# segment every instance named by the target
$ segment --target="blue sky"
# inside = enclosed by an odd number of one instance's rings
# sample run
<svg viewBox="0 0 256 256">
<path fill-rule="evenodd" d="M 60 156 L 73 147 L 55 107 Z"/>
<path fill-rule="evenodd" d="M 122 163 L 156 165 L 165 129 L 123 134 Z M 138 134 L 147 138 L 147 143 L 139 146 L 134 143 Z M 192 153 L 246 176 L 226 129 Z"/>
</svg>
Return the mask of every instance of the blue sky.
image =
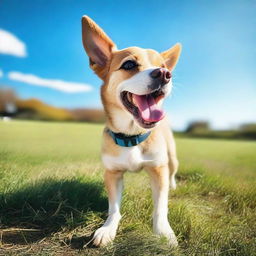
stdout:
<svg viewBox="0 0 256 256">
<path fill-rule="evenodd" d="M 190 120 L 209 120 L 214 128 L 227 128 L 246 122 L 256 122 L 256 1 L 231 0 L 173 1 L 169 0 L 151 1 L 114 1 L 106 0 L 102 1 L 40 0 L 26 1 L 10 0 L 0 2 L 0 30 L 9 32 L 24 44 L 23 57 L 1 51 L 1 32 L 0 36 L 0 84 L 14 88 L 21 98 L 36 97 L 52 105 L 69 108 L 80 107 L 101 107 L 99 92 L 101 82 L 88 67 L 88 60 L 84 52 L 81 41 L 81 29 L 80 18 L 85 14 L 93 18 L 107 33 L 117 45 L 119 49 L 131 46 L 137 46 L 145 48 L 152 48 L 161 52 L 169 48 L 177 42 L 181 42 L 183 46 L 183 51 L 177 67 L 173 75 L 174 79 L 174 88 L 172 96 L 165 102 L 165 108 L 170 116 L 175 129 L 183 129 Z M 33 85 L 13 79 L 17 73 L 25 75 L 30 74 L 50 83 L 54 80 L 77 83 L 83 87 L 89 86 L 90 90 L 85 89 L 69 92 L 58 89 Z"/>
</svg>

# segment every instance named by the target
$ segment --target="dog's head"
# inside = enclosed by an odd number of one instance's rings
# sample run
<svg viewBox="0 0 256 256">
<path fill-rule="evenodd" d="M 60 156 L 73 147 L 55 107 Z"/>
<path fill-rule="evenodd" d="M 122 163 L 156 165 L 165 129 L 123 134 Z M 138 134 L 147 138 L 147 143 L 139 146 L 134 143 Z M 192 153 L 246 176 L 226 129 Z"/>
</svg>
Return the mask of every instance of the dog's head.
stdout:
<svg viewBox="0 0 256 256">
<path fill-rule="evenodd" d="M 130 47 L 122 50 L 118 50 L 112 41 L 97 24 L 85 15 L 82 19 L 82 32 L 83 44 L 90 60 L 90 66 L 95 72 L 104 82 L 102 89 L 102 99 L 105 109 L 110 116 L 113 111 L 117 114 L 127 113 L 118 119 L 122 122 L 127 122 L 127 118 L 134 125 L 144 129 L 148 129 L 153 127 L 164 117 L 164 113 L 161 107 L 164 98 L 170 93 L 172 86 L 172 72 L 178 60 L 181 50 L 181 45 L 177 44 L 170 49 L 162 53 L 149 49 L 144 49 L 136 47 Z"/>
</svg>

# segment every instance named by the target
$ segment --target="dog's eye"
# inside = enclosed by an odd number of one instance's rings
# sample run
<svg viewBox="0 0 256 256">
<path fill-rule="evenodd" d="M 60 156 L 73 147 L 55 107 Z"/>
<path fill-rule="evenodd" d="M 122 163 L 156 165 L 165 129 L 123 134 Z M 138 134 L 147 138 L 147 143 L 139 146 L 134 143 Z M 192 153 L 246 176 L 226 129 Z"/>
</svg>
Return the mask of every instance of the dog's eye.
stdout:
<svg viewBox="0 0 256 256">
<path fill-rule="evenodd" d="M 134 61 L 132 60 L 127 60 L 129 61 L 124 62 L 121 67 L 121 69 L 129 70 L 133 69 L 139 65 Z"/>
</svg>

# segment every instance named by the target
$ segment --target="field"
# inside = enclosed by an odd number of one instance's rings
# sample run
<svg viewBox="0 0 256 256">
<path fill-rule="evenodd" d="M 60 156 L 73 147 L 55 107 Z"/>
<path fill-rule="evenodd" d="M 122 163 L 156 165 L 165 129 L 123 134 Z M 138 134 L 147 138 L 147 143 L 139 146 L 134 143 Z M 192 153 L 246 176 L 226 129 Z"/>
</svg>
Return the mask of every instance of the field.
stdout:
<svg viewBox="0 0 256 256">
<path fill-rule="evenodd" d="M 71 123 L 23 122 L 0 122 L 0 255 L 80 255 L 91 256 L 98 255 L 131 256 L 206 255 L 236 255 L 251 256 L 256 255 L 256 180 L 256 143 L 248 141 L 217 140 L 177 138 L 177 143 L 180 168 L 177 176 L 178 186 L 177 190 L 169 194 L 169 220 L 178 238 L 180 246 L 178 250 L 170 250 L 164 239 L 159 239 L 152 234 L 151 225 L 152 202 L 148 177 L 143 171 L 137 174 L 129 173 L 125 174 L 125 188 L 122 207 L 122 219 L 115 242 L 105 248 L 93 248 L 90 242 L 92 233 L 105 221 L 107 210 L 107 200 L 102 181 L 102 167 L 99 155 L 102 125 Z"/>
</svg>

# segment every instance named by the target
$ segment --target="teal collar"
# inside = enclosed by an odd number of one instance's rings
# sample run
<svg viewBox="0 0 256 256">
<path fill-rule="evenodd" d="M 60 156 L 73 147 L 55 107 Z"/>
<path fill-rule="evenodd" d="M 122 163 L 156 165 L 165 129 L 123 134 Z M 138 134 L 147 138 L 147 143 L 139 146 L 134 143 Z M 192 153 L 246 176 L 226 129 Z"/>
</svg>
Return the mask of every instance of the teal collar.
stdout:
<svg viewBox="0 0 256 256">
<path fill-rule="evenodd" d="M 108 133 L 113 139 L 116 144 L 123 147 L 130 147 L 135 146 L 146 140 L 149 136 L 151 132 L 150 131 L 146 133 L 137 135 L 129 136 L 122 133 L 115 133 L 112 131 L 108 129 L 107 131 Z"/>
</svg>

